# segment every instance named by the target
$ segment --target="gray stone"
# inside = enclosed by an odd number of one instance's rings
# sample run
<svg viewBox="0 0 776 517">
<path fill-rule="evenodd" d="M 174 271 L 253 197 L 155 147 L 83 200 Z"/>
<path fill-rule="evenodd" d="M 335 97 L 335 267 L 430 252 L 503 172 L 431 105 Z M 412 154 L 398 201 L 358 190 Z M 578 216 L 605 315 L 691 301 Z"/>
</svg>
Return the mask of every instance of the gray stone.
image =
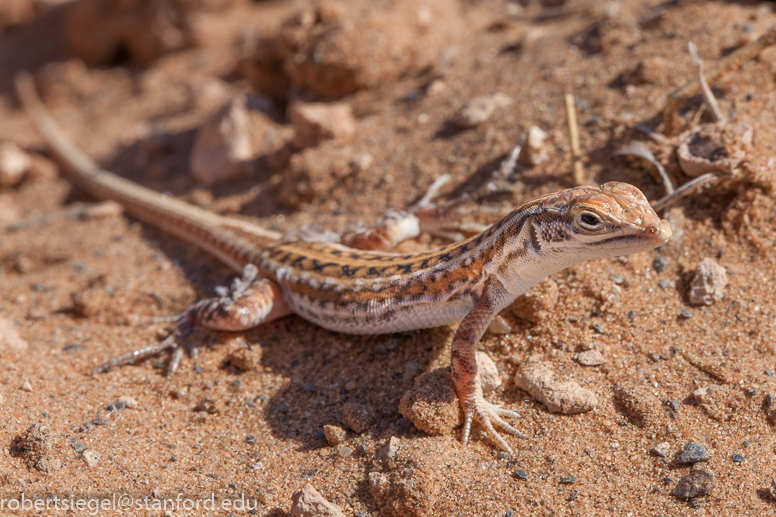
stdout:
<svg viewBox="0 0 776 517">
<path fill-rule="evenodd" d="M 687 500 L 708 495 L 715 485 L 713 475 L 703 470 L 696 470 L 681 479 L 677 485 L 669 494 L 675 497 Z"/>
<path fill-rule="evenodd" d="M 676 462 L 685 465 L 691 465 L 701 461 L 706 461 L 711 457 L 705 447 L 695 442 L 688 442 L 681 454 L 677 457 Z"/>
</svg>

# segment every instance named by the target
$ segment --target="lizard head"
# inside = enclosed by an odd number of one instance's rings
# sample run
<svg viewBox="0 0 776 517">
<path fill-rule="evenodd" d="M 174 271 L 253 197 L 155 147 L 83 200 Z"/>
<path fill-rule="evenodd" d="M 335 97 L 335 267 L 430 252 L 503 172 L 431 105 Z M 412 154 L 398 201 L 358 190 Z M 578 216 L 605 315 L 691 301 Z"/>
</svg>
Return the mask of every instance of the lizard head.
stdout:
<svg viewBox="0 0 776 517">
<path fill-rule="evenodd" d="M 653 249 L 666 243 L 672 235 L 672 230 L 668 222 L 659 218 L 641 191 L 632 185 L 618 182 L 610 182 L 599 187 L 577 187 L 547 197 L 542 205 L 553 215 L 554 223 L 549 225 L 548 233 L 542 236 L 544 241 L 558 251 L 574 250 L 583 258 L 625 255 Z"/>
</svg>

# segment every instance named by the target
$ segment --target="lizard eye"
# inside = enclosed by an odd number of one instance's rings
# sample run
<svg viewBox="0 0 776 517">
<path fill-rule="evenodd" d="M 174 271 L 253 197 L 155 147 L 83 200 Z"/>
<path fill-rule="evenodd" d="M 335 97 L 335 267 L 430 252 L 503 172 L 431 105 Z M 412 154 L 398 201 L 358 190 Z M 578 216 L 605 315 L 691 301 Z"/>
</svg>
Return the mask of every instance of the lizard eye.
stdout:
<svg viewBox="0 0 776 517">
<path fill-rule="evenodd" d="M 583 212 L 579 215 L 577 220 L 580 226 L 584 229 L 593 231 L 602 228 L 603 223 L 599 216 L 591 212 Z"/>
</svg>

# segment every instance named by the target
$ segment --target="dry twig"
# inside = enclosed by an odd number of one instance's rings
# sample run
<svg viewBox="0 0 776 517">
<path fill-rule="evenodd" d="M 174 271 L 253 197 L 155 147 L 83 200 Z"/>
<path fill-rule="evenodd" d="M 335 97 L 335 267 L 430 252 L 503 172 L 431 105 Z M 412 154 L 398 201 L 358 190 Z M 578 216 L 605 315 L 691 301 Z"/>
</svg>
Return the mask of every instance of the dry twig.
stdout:
<svg viewBox="0 0 776 517">
<path fill-rule="evenodd" d="M 581 157 L 578 128 L 574 103 L 574 96 L 571 94 L 566 94 L 565 99 L 565 104 L 570 137 L 571 149 L 573 160 L 573 177 L 576 185 L 582 185 L 584 182 L 584 172 Z"/>
<path fill-rule="evenodd" d="M 706 70 L 703 75 L 706 81 L 713 83 L 730 69 L 740 66 L 747 61 L 757 56 L 761 51 L 770 46 L 776 44 L 776 25 L 756 40 L 738 49 L 719 61 L 716 65 Z M 697 78 L 693 78 L 672 92 L 667 96 L 664 111 L 664 117 L 665 135 L 672 136 L 678 129 L 676 125 L 676 113 L 681 102 L 699 92 L 700 84 Z"/>
<path fill-rule="evenodd" d="M 699 57 L 696 46 L 693 42 L 689 42 L 689 50 L 693 63 L 696 67 L 697 78 L 704 100 L 711 110 L 716 122 L 727 122 L 713 93 L 710 88 L 705 78 L 703 71 L 703 60 Z"/>
<path fill-rule="evenodd" d="M 655 166 L 664 185 L 667 195 L 674 193 L 674 188 L 671 180 L 666 171 L 655 157 L 654 155 L 643 142 L 631 142 L 628 146 L 614 153 L 613 156 L 621 156 L 625 155 L 634 156 L 645 159 L 650 163 Z"/>
<path fill-rule="evenodd" d="M 681 186 L 672 193 L 667 195 L 660 199 L 651 203 L 653 209 L 656 211 L 669 207 L 681 199 L 697 191 L 706 183 L 711 181 L 715 181 L 719 178 L 717 173 L 708 173 L 692 180 Z"/>
</svg>

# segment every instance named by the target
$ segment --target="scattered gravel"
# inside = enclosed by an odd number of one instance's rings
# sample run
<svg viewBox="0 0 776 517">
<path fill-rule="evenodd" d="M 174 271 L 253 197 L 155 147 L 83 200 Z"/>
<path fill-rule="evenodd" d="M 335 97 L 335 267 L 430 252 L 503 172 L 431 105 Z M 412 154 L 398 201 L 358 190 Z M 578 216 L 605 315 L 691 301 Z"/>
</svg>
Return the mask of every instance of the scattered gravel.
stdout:
<svg viewBox="0 0 776 517">
<path fill-rule="evenodd" d="M 503 335 L 510 334 L 513 330 L 511 325 L 501 316 L 497 315 L 490 323 L 487 329 L 489 333 L 496 335 Z"/>
<path fill-rule="evenodd" d="M 12 142 L 0 142 L 0 187 L 10 187 L 19 184 L 27 174 L 32 166 L 32 159 L 28 154 L 18 148 Z"/>
<path fill-rule="evenodd" d="M 659 272 L 663 272 L 667 267 L 668 263 L 668 259 L 664 257 L 661 256 L 657 257 L 653 260 L 653 267 L 655 271 Z"/>
<path fill-rule="evenodd" d="M 11 452 L 13 456 L 17 456 L 23 458 L 28 468 L 34 468 L 41 472 L 49 472 L 56 469 L 51 458 L 53 447 L 53 443 L 48 429 L 38 424 L 33 424 L 21 435 L 16 437 L 11 444 Z"/>
<path fill-rule="evenodd" d="M 459 126 L 465 128 L 469 128 L 477 126 L 485 122 L 499 109 L 510 105 L 512 102 L 511 98 L 505 94 L 499 92 L 491 95 L 485 95 L 474 98 L 465 105 L 454 118 L 454 123 Z"/>
<path fill-rule="evenodd" d="M 514 471 L 514 475 L 515 477 L 521 479 L 526 480 L 528 479 L 528 475 L 524 470 L 518 469 Z M 776 480 L 773 481 L 776 482 Z"/>
<path fill-rule="evenodd" d="M 347 433 L 345 429 L 339 426 L 335 425 L 324 425 L 323 428 L 324 435 L 329 445 L 334 446 L 338 445 L 346 439 Z"/>
<path fill-rule="evenodd" d="M 680 455 L 676 459 L 676 463 L 684 465 L 691 465 L 701 461 L 706 461 L 711 457 L 705 447 L 695 442 L 688 442 Z"/>
<path fill-rule="evenodd" d="M 421 376 L 416 381 L 416 385 L 404 393 L 399 405 L 399 412 L 408 419 L 419 429 L 431 435 L 442 435 L 452 433 L 454 428 L 462 424 L 461 412 L 457 397 L 452 387 L 449 368 L 439 368 Z"/>
<path fill-rule="evenodd" d="M 350 429 L 359 434 L 364 432 L 373 424 L 375 416 L 373 409 L 369 405 L 355 402 L 349 402 L 343 405 L 342 413 L 343 423 Z"/>
<path fill-rule="evenodd" d="M 294 131 L 294 143 L 299 149 L 318 146 L 323 140 L 334 139 L 344 142 L 352 140 L 358 129 L 358 121 L 354 118 L 351 106 L 347 103 L 310 103 L 296 102 L 291 105 L 289 115 Z"/>
<path fill-rule="evenodd" d="M 345 517 L 340 507 L 328 501 L 314 488 L 312 484 L 307 483 L 303 488 L 292 495 L 293 506 L 291 507 L 290 517 Z"/>
<path fill-rule="evenodd" d="M 607 361 L 598 350 L 595 349 L 582 352 L 577 355 L 576 359 L 578 363 L 584 366 L 598 366 L 603 364 Z"/>
<path fill-rule="evenodd" d="M 724 289 L 728 282 L 726 270 L 713 259 L 707 257 L 700 262 L 696 270 L 694 279 L 691 281 L 689 296 L 690 303 L 694 305 L 710 305 L 722 299 Z"/>
<path fill-rule="evenodd" d="M 97 466 L 99 462 L 100 456 L 99 452 L 92 450 L 85 450 L 82 455 L 83 459 L 91 469 Z"/>
<path fill-rule="evenodd" d="M 537 126 L 531 126 L 528 130 L 519 158 L 519 162 L 530 167 L 539 165 L 549 160 L 549 150 L 546 142 L 548 134 Z"/>
<path fill-rule="evenodd" d="M 348 458 L 352 455 L 354 451 L 353 449 L 349 447 L 344 445 L 339 445 L 336 449 L 338 455 L 343 458 Z"/>
<path fill-rule="evenodd" d="M 0 317 L 0 350 L 7 347 L 9 349 L 13 352 L 24 352 L 29 346 L 27 342 L 22 338 L 13 322 L 9 319 Z"/>
<path fill-rule="evenodd" d="M 703 470 L 696 470 L 682 478 L 674 489 L 669 493 L 676 498 L 688 500 L 697 497 L 708 495 L 715 485 L 713 475 Z"/>
<path fill-rule="evenodd" d="M 478 368 L 478 376 L 479 376 L 483 393 L 487 393 L 501 386 L 502 380 L 495 364 L 489 356 L 485 352 L 477 351 L 476 354 L 476 360 Z"/>
<path fill-rule="evenodd" d="M 652 454 L 661 457 L 667 457 L 670 451 L 670 442 L 661 442 L 651 449 Z"/>
<path fill-rule="evenodd" d="M 555 379 L 555 374 L 549 363 L 528 359 L 515 374 L 515 385 L 529 393 L 538 400 L 546 405 L 549 411 L 565 414 L 573 414 L 582 413 L 594 409 L 598 402 L 596 396 L 592 391 L 582 387 L 574 381 L 561 382 Z"/>
</svg>

